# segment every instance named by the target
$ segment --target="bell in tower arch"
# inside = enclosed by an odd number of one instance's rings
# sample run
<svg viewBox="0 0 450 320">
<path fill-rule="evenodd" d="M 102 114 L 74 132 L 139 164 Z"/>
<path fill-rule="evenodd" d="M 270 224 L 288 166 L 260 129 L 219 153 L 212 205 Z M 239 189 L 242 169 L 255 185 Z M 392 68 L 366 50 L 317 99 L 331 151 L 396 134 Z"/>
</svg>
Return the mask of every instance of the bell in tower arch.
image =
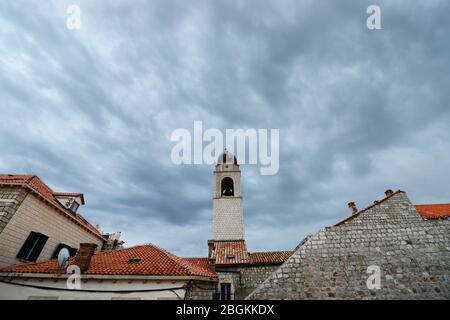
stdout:
<svg viewBox="0 0 450 320">
<path fill-rule="evenodd" d="M 234 184 L 232 179 L 228 177 L 226 177 L 222 180 L 221 185 L 221 195 L 224 196 L 234 196 Z"/>
</svg>

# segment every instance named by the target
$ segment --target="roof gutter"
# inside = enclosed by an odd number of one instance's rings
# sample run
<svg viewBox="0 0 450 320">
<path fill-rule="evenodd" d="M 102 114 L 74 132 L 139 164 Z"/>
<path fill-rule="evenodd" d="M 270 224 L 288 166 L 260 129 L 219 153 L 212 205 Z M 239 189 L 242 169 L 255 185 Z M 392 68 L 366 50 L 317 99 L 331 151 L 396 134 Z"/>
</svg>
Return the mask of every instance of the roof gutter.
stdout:
<svg viewBox="0 0 450 320">
<path fill-rule="evenodd" d="M 92 274 L 81 274 L 79 279 L 86 280 L 141 280 L 145 281 L 158 280 L 165 280 L 169 281 L 178 280 L 194 280 L 209 281 L 213 282 L 217 281 L 217 278 L 210 277 L 196 276 L 187 276 L 165 275 L 108 275 L 98 274 L 100 275 Z M 62 273 L 58 274 L 40 273 L 24 273 L 4 272 L 0 272 L 0 278 L 17 278 L 22 279 L 26 278 L 47 279 L 51 279 L 55 280 L 62 279 L 67 279 L 72 275 L 70 274 Z"/>
</svg>

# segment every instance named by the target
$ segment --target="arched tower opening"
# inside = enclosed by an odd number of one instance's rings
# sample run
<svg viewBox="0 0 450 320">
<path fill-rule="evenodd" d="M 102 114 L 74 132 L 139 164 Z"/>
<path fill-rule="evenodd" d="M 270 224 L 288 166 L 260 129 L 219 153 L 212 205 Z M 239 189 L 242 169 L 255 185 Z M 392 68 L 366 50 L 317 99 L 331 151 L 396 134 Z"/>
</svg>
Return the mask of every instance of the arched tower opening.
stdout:
<svg viewBox="0 0 450 320">
<path fill-rule="evenodd" d="M 243 200 L 241 190 L 241 172 L 235 156 L 226 150 L 218 158 L 214 171 L 215 179 L 213 197 L 213 237 L 214 241 L 233 241 L 244 240 L 243 204 L 242 203 Z"/>
<path fill-rule="evenodd" d="M 221 182 L 221 196 L 234 196 L 234 184 L 233 180 L 229 177 L 225 177 Z"/>
</svg>

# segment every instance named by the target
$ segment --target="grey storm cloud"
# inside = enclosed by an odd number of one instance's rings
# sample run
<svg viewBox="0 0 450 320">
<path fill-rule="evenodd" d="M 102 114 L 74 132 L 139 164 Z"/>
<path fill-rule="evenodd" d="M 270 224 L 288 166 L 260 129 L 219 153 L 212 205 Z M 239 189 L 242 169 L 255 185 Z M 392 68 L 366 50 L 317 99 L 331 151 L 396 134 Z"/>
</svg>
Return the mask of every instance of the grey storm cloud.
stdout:
<svg viewBox="0 0 450 320">
<path fill-rule="evenodd" d="M 450 86 L 449 1 L 380 1 L 382 30 L 366 29 L 367 9 L 372 1 L 120 1 L 3 1 L 0 6 L 0 171 L 7 173 L 29 173 L 38 175 L 56 190 L 84 192 L 87 203 L 82 212 L 93 223 L 99 223 L 105 231 L 122 231 L 127 245 L 152 241 L 180 255 L 204 255 L 211 230 L 213 165 L 174 165 L 169 157 L 172 149 L 171 133 L 178 128 L 193 130 L 193 120 L 202 120 L 205 128 L 280 128 L 280 170 L 276 176 L 261 176 L 257 166 L 242 165 L 246 236 L 250 250 L 293 249 L 303 237 L 348 216 L 347 202 L 354 201 L 362 207 L 383 196 L 386 188 L 403 189 L 415 203 L 450 201 L 449 175 L 450 159 Z M 70 30 L 66 27 L 67 7 L 76 3 L 81 9 L 81 30 Z"/>
</svg>

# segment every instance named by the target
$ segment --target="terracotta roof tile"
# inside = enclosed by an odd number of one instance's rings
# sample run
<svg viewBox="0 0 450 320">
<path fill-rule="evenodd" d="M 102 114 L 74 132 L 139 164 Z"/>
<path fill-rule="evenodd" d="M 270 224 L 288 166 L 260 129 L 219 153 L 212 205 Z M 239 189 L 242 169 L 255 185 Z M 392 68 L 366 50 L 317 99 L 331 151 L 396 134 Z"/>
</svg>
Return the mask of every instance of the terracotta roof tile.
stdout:
<svg viewBox="0 0 450 320">
<path fill-rule="evenodd" d="M 415 208 L 424 219 L 440 219 L 450 217 L 450 204 L 424 204 L 422 205 L 415 205 Z"/>
<path fill-rule="evenodd" d="M 180 258 L 152 244 L 148 244 L 117 250 L 97 253 L 93 255 L 89 269 L 83 274 L 94 275 L 150 275 L 173 276 L 198 276 L 212 278 L 216 278 L 216 274 L 208 269 L 205 259 L 194 258 L 192 259 Z M 60 274 L 65 273 L 65 270 L 59 269 L 56 259 L 41 262 L 21 264 L 0 269 L 0 272 L 23 273 L 35 273 Z M 137 258 L 141 260 L 137 262 L 131 262 L 128 260 Z M 71 258 L 69 264 L 75 259 Z"/>
<path fill-rule="evenodd" d="M 251 264 L 281 264 L 285 262 L 293 253 L 293 251 L 279 251 L 277 252 L 254 252 L 250 254 L 250 260 Z"/>
<path fill-rule="evenodd" d="M 238 241 L 214 241 L 214 249 L 211 257 L 216 259 L 216 265 L 227 264 L 247 264 L 250 262 L 249 255 L 247 249 L 246 243 L 243 239 Z"/>
<path fill-rule="evenodd" d="M 0 174 L 0 184 L 17 184 L 22 185 L 27 187 L 45 199 L 52 204 L 65 212 L 68 218 L 74 219 L 76 221 L 81 225 L 97 236 L 102 237 L 101 232 L 93 226 L 85 219 L 79 214 L 75 215 L 71 214 L 65 207 L 55 200 L 55 196 L 63 194 L 68 195 L 70 194 L 79 196 L 82 193 L 67 193 L 55 192 L 47 185 L 37 176 L 31 175 L 20 175 Z"/>
<path fill-rule="evenodd" d="M 192 264 L 204 269 L 208 269 L 209 267 L 209 263 L 208 258 L 204 257 L 197 257 L 193 258 L 180 258 Z"/>
</svg>

